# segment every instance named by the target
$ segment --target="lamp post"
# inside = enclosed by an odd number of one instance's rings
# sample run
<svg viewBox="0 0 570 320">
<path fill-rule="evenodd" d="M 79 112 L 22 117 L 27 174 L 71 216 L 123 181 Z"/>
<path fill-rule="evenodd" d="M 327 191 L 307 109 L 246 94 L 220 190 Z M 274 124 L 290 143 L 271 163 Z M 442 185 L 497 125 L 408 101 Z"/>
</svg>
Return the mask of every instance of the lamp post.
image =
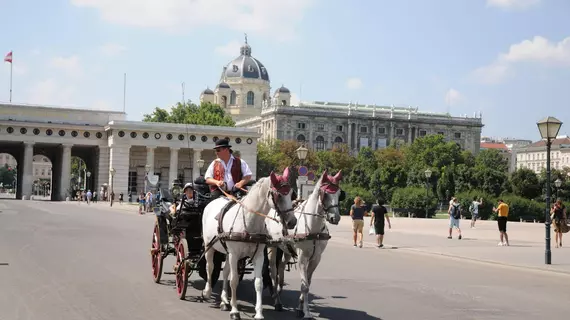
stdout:
<svg viewBox="0 0 570 320">
<path fill-rule="evenodd" d="M 550 216 L 551 188 L 550 182 L 551 177 L 550 164 L 550 153 L 552 140 L 556 138 L 563 122 L 553 117 L 548 117 L 538 122 L 537 125 L 542 139 L 546 140 L 546 157 L 547 155 L 546 164 L 546 197 L 545 220 L 545 264 L 551 264 L 550 228 L 551 226 Z"/>
<path fill-rule="evenodd" d="M 306 158 L 308 154 L 308 149 L 306 148 L 303 145 L 296 149 L 296 153 L 298 158 L 300 161 L 300 165 L 303 165 Z M 299 180 L 298 176 L 297 179 L 298 199 L 302 199 L 302 195 L 303 185 Z"/>
<path fill-rule="evenodd" d="M 199 176 L 203 175 L 202 174 L 202 168 L 204 167 L 205 161 L 202 159 L 198 159 L 197 162 L 199 169 Z"/>
<path fill-rule="evenodd" d="M 111 179 L 111 191 L 110 195 L 111 197 L 110 201 L 110 205 L 112 208 L 114 197 L 114 176 L 116 172 L 117 171 L 113 168 L 110 169 Z"/>
<path fill-rule="evenodd" d="M 89 187 L 89 179 L 91 175 L 91 173 L 92 172 L 88 171 L 86 173 L 87 178 L 86 181 L 86 188 Z"/>
<path fill-rule="evenodd" d="M 429 196 L 429 183 L 432 173 L 432 172 L 429 168 L 424 172 L 426 179 L 426 213 L 425 217 L 428 218 L 429 218 L 428 198 Z"/>
<path fill-rule="evenodd" d="M 559 178 L 553 183 L 555 183 L 556 189 L 556 197 L 558 200 L 559 196 L 559 190 L 562 184 L 562 182 Z"/>
</svg>

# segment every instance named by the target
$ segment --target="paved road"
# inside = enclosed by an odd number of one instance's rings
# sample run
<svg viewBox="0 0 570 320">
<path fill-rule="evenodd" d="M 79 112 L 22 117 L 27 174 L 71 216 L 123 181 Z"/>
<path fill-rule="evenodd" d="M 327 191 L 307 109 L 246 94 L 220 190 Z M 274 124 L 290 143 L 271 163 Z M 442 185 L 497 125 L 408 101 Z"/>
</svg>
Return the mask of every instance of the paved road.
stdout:
<svg viewBox="0 0 570 320">
<path fill-rule="evenodd" d="M 0 267 L 0 320 L 158 319 L 228 319 L 229 315 L 215 308 L 214 303 L 198 303 L 192 298 L 199 295 L 199 290 L 190 287 L 188 301 L 178 301 L 171 276 L 164 277 L 166 283 L 159 285 L 152 283 L 148 251 L 153 220 L 151 215 L 140 216 L 119 208 L 48 202 L 0 200 L 0 263 L 10 264 Z M 381 250 L 370 246 L 361 249 L 346 245 L 346 235 L 339 229 L 330 245 L 313 280 L 313 309 L 318 319 L 348 319 L 353 320 L 386 319 L 530 319 L 558 317 L 568 310 L 570 295 L 567 284 L 570 277 L 561 274 L 530 271 L 420 254 L 398 249 Z M 284 294 L 285 312 L 277 313 L 272 310 L 271 299 L 266 299 L 266 319 L 296 319 L 292 310 L 298 297 L 299 279 L 295 270 L 287 274 L 288 285 Z M 247 277 L 238 291 L 243 319 L 250 319 L 253 314 L 253 284 Z M 196 281 L 195 286 L 201 289 L 204 283 Z"/>
</svg>

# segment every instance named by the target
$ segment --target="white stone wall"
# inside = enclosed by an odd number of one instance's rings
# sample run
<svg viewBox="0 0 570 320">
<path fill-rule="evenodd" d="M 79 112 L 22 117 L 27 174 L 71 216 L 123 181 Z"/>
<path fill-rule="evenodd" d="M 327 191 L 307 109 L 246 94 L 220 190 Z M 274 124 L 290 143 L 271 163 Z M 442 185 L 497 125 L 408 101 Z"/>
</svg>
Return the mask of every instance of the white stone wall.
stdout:
<svg viewBox="0 0 570 320">
<path fill-rule="evenodd" d="M 118 201 L 118 196 L 122 191 L 125 195 L 128 194 L 128 178 L 129 168 L 130 148 L 127 146 L 115 145 L 110 147 L 109 159 L 110 167 L 115 169 L 115 174 L 114 179 L 111 179 L 111 175 L 108 170 L 109 192 L 114 191 L 114 192 Z"/>
<path fill-rule="evenodd" d="M 101 187 L 105 182 L 108 186 L 110 182 L 109 179 L 109 168 L 110 170 L 109 164 L 110 162 L 109 147 L 99 147 L 99 153 L 97 161 L 98 166 L 97 169 L 97 175 L 95 178 L 95 190 L 99 193 L 101 189 Z"/>
</svg>

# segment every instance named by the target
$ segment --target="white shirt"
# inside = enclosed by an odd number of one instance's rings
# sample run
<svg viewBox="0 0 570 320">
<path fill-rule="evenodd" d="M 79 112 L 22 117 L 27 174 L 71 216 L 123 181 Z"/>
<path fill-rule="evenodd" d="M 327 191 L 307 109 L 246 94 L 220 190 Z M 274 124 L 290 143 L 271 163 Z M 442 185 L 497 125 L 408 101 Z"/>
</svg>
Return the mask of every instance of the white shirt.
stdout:
<svg viewBox="0 0 570 320">
<path fill-rule="evenodd" d="M 220 161 L 224 167 L 224 182 L 226 182 L 227 190 L 232 190 L 236 182 L 234 182 L 232 177 L 231 170 L 233 163 L 234 159 L 235 159 L 233 155 L 231 155 L 229 160 L 227 164 L 222 160 Z M 247 163 L 243 159 L 239 159 L 241 160 L 241 166 L 242 176 L 244 177 L 248 176 L 252 176 L 252 173 Z M 205 179 L 213 178 L 214 172 L 214 165 L 216 161 L 215 159 L 209 166 L 205 174 Z"/>
</svg>

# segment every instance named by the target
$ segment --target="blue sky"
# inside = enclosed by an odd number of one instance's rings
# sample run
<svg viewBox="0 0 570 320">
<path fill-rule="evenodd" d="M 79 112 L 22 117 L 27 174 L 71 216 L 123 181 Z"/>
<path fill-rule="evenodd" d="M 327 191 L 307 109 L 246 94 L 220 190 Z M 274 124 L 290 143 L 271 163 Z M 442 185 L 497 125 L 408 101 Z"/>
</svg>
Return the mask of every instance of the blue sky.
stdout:
<svg viewBox="0 0 570 320">
<path fill-rule="evenodd" d="M 274 90 L 283 84 L 292 90 L 297 100 L 354 101 L 365 104 L 416 106 L 423 110 L 473 116 L 473 112 L 483 112 L 483 135 L 539 139 L 535 122 L 546 116 L 555 116 L 565 122 L 560 134 L 570 134 L 570 0 L 402 0 L 394 1 L 286 0 L 22 0 L 14 1 L 0 0 L 0 52 L 14 51 L 13 102 L 114 110 L 123 110 L 123 74 L 127 73 L 127 111 L 129 120 L 139 120 L 156 106 L 166 107 L 181 100 L 181 83 L 185 82 L 185 97 L 195 101 L 206 86 L 215 88 L 223 66 L 238 55 L 244 32 L 247 32 L 253 55 L 266 65 Z M 5 63 L 0 70 L 0 101 L 8 101 L 10 64 Z"/>
</svg>

